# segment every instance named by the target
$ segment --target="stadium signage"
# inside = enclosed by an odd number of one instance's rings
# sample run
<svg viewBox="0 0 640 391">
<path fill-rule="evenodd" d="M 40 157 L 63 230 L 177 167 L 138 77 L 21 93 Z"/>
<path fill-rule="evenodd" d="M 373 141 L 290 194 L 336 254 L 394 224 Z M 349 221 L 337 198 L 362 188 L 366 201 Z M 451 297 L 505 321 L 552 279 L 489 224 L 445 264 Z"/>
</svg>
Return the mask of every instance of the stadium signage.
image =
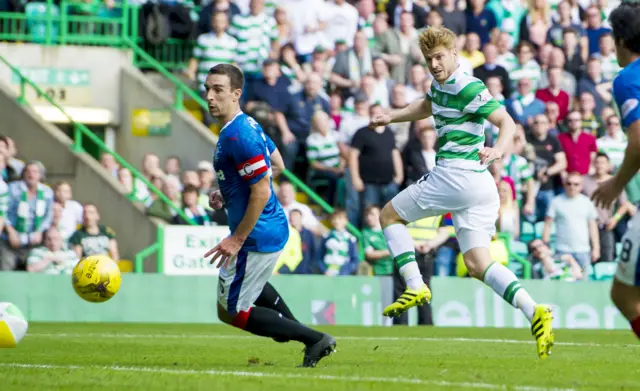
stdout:
<svg viewBox="0 0 640 391">
<path fill-rule="evenodd" d="M 224 237 L 228 236 L 230 232 L 228 226 L 193 226 L 172 225 L 164 227 L 163 254 L 164 275 L 218 275 L 218 269 L 207 260 L 202 257 L 207 251 L 219 243 Z"/>
</svg>

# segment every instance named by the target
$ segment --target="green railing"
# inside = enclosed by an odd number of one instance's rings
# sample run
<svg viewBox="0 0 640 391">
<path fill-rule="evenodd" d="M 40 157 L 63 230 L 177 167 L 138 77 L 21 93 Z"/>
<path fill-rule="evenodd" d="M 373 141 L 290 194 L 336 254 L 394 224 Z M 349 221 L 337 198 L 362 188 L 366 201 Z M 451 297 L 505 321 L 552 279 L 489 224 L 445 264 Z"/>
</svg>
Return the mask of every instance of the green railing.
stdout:
<svg viewBox="0 0 640 391">
<path fill-rule="evenodd" d="M 63 0 L 57 5 L 51 0 L 47 0 L 42 2 L 28 3 L 24 13 L 14 13 L 0 12 L 0 40 L 33 42 L 47 45 L 70 44 L 109 46 L 122 47 L 122 38 L 138 34 L 138 6 L 129 6 L 128 1 L 124 1 L 116 7 L 109 9 L 102 5 L 92 10 L 95 15 L 82 15 L 74 13 L 81 3 Z"/>
<path fill-rule="evenodd" d="M 156 256 L 157 267 L 156 272 L 162 274 L 164 271 L 164 256 L 163 252 L 164 240 L 164 225 L 159 224 L 157 227 L 157 238 L 156 242 L 144 249 L 135 255 L 134 260 L 134 273 L 144 273 L 144 261 L 146 258 L 155 254 Z"/>
<path fill-rule="evenodd" d="M 142 37 L 138 37 L 136 43 L 148 54 L 163 67 L 168 70 L 182 72 L 187 68 L 188 62 L 193 54 L 193 49 L 195 45 L 195 40 L 182 40 L 173 38 L 169 38 L 166 42 L 158 45 L 154 45 L 145 43 Z M 155 67 L 145 58 L 138 55 L 134 55 L 134 65 L 139 68 L 150 69 Z"/>
<path fill-rule="evenodd" d="M 21 71 L 6 60 L 4 57 L 0 56 L 0 61 L 10 68 L 13 73 L 19 78 L 20 84 L 20 92 L 16 100 L 21 104 L 29 106 L 26 97 L 26 86 L 32 87 L 37 94 L 42 97 L 52 106 L 59 110 L 59 112 L 67 118 L 73 127 L 73 142 L 70 146 L 73 151 L 79 153 L 85 152 L 82 145 L 83 138 L 86 137 L 98 146 L 101 150 L 110 154 L 121 166 L 126 168 L 130 171 L 132 175 L 146 185 L 150 191 L 166 204 L 183 219 L 192 225 L 196 225 L 182 210 L 174 205 L 172 201 L 143 176 L 142 174 L 119 155 L 107 147 L 102 140 L 84 125 L 75 121 L 66 112 L 63 108 L 56 103 L 32 81 L 23 75 Z"/>
</svg>

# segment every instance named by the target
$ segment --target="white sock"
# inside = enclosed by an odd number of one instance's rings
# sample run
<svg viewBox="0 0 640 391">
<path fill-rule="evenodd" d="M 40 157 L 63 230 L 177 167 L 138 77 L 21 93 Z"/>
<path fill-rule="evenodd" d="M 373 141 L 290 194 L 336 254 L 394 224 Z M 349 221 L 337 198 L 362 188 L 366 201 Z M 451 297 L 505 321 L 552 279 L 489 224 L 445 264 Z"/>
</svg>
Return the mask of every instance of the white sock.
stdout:
<svg viewBox="0 0 640 391">
<path fill-rule="evenodd" d="M 506 301 L 513 306 L 521 310 L 530 322 L 534 314 L 534 308 L 536 304 L 525 289 L 521 287 L 520 283 L 516 276 L 510 270 L 500 263 L 494 262 L 485 270 L 483 278 L 483 282 L 488 285 L 499 295 Z"/>
<path fill-rule="evenodd" d="M 387 227 L 383 230 L 391 254 L 394 258 L 394 262 L 398 265 L 400 273 L 405 280 L 408 287 L 413 290 L 423 287 L 424 283 L 415 258 L 415 249 L 413 240 L 404 224 L 394 224 Z"/>
</svg>

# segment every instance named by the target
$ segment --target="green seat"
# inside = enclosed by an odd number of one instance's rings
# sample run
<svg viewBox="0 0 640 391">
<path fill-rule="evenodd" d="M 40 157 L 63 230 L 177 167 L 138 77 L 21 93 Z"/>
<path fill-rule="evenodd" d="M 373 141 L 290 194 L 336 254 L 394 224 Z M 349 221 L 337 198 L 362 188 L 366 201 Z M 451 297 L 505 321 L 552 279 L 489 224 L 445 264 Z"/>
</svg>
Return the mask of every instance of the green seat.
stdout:
<svg viewBox="0 0 640 391">
<path fill-rule="evenodd" d="M 527 221 L 523 221 L 522 224 L 522 230 L 520 234 L 520 240 L 527 243 L 531 241 L 536 237 L 535 226 L 531 223 Z"/>
<path fill-rule="evenodd" d="M 612 280 L 615 274 L 616 270 L 616 262 L 599 262 L 594 264 L 592 268 L 593 270 L 592 279 L 599 281 L 607 281 Z"/>
<path fill-rule="evenodd" d="M 523 278 L 524 270 L 524 268 L 522 264 L 518 262 L 508 262 L 507 267 L 519 278 Z"/>
<path fill-rule="evenodd" d="M 510 250 L 518 255 L 522 256 L 526 258 L 528 255 L 528 248 L 526 243 L 521 241 L 512 241 L 510 246 Z"/>
<path fill-rule="evenodd" d="M 50 36 L 54 37 L 54 42 L 56 41 L 59 34 L 59 26 L 58 19 L 60 15 L 60 11 L 58 5 L 52 4 L 48 13 L 48 3 L 36 2 L 32 3 L 28 3 L 25 7 L 25 14 L 27 18 L 27 22 L 28 30 L 31 36 L 32 41 L 38 43 L 42 43 L 46 41 L 47 35 L 47 21 L 48 17 L 52 17 L 53 21 L 51 24 Z"/>
</svg>

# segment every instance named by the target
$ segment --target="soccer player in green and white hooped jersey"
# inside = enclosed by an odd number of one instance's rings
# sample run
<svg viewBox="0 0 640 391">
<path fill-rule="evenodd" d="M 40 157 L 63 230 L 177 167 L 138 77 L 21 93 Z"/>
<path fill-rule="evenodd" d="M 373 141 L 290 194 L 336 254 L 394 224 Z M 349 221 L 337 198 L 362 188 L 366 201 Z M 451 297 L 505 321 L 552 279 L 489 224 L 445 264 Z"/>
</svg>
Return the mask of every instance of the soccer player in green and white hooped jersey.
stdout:
<svg viewBox="0 0 640 391">
<path fill-rule="evenodd" d="M 531 323 L 531 329 L 537 343 L 537 353 L 542 360 L 547 357 L 554 342 L 551 308 L 547 305 L 536 304 L 509 269 L 491 259 L 489 248 L 498 215 L 499 201 L 496 185 L 486 166 L 501 158 L 512 142 L 516 129 L 514 121 L 500 104 L 496 102 L 481 81 L 463 72 L 457 64 L 456 35 L 446 28 L 430 27 L 419 36 L 420 47 L 434 80 L 431 89 L 425 98 L 417 100 L 404 108 L 373 117 L 370 126 L 384 126 L 394 122 L 414 121 L 434 115 L 439 149 L 436 158 L 436 166 L 432 171 L 397 195 L 383 208 L 380 221 L 392 255 L 407 285 L 406 291 L 382 312 L 387 316 L 397 316 L 414 306 L 423 304 L 431 299 L 431 292 L 422 279 L 415 257 L 414 243 L 405 224 L 424 218 L 452 212 L 457 239 L 469 274 L 488 285 L 511 305 L 520 309 Z M 493 148 L 485 147 L 484 125 L 486 119 L 500 129 L 498 139 Z"/>
</svg>

